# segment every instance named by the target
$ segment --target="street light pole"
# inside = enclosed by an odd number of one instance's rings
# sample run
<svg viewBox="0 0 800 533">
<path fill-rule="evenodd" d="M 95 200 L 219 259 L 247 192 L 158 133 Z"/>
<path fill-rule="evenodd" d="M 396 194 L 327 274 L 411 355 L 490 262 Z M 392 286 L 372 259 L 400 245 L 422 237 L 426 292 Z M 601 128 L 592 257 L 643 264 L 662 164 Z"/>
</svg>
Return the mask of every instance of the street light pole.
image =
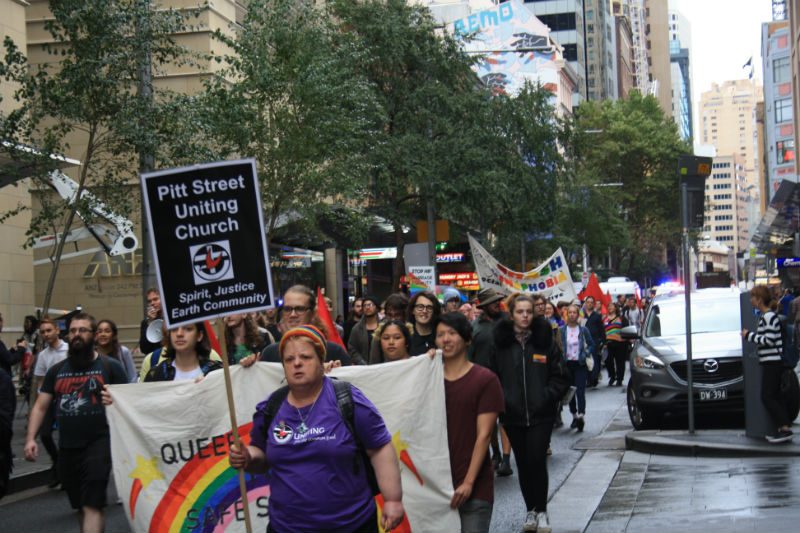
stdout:
<svg viewBox="0 0 800 533">
<path fill-rule="evenodd" d="M 691 278 L 689 236 L 689 212 L 688 205 L 689 201 L 688 186 L 684 181 L 680 186 L 681 191 L 682 217 L 682 229 L 683 273 L 685 308 L 687 371 L 688 417 L 689 433 L 693 434 L 695 430 L 693 386 L 693 365 L 692 342 L 691 315 Z"/>
</svg>

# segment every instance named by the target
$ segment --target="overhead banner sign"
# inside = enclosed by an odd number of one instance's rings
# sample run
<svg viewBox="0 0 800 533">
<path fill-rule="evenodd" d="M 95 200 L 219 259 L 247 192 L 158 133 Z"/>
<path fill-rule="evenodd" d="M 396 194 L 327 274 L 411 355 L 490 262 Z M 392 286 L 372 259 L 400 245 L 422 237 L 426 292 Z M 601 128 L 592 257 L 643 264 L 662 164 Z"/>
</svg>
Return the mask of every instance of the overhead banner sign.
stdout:
<svg viewBox="0 0 800 533">
<path fill-rule="evenodd" d="M 546 261 L 536 268 L 527 272 L 517 272 L 499 263 L 479 242 L 469 235 L 469 241 L 481 288 L 492 288 L 505 294 L 517 292 L 526 293 L 538 293 L 543 295 L 551 301 L 555 302 L 563 300 L 571 301 L 577 298 L 568 265 L 563 252 L 560 248 Z"/>
<path fill-rule="evenodd" d="M 106 411 L 110 427 L 114 477 L 132 531 L 156 533 L 179 532 L 244 532 L 245 523 L 237 472 L 229 466 L 228 456 L 231 437 L 223 372 L 213 372 L 199 383 L 188 381 L 109 386 L 114 402 Z M 398 533 L 441 531 L 459 531 L 459 514 L 448 506 L 453 493 L 448 448 L 442 360 L 418 357 L 408 360 L 378 365 L 335 369 L 332 375 L 354 384 L 374 403 L 384 418 L 399 460 L 406 516 L 402 524 L 392 531 Z M 255 405 L 281 385 L 285 374 L 280 364 L 259 363 L 247 369 L 236 364 L 231 370 L 239 433 L 244 443 L 248 443 Z M 247 496 L 254 531 L 265 532 L 268 522 L 269 480 L 267 476 L 247 474 L 246 478 Z M 380 512 L 382 500 L 379 495 L 376 500 Z"/>
<path fill-rule="evenodd" d="M 469 54 L 481 55 L 481 59 L 473 67 L 480 79 L 496 94 L 517 95 L 522 89 L 526 81 L 537 84 L 554 93 L 558 90 L 560 72 L 563 67 L 559 63 L 555 45 L 550 41 L 550 30 L 519 0 L 510 0 L 486 10 L 473 13 L 465 18 L 454 21 L 449 27 L 453 35 L 462 40 L 464 50 Z"/>
<path fill-rule="evenodd" d="M 227 314 L 254 311 L 273 306 L 269 262 L 258 183 L 254 159 L 213 163 L 142 174 L 145 215 L 149 221 L 164 318 L 169 328 Z"/>
</svg>

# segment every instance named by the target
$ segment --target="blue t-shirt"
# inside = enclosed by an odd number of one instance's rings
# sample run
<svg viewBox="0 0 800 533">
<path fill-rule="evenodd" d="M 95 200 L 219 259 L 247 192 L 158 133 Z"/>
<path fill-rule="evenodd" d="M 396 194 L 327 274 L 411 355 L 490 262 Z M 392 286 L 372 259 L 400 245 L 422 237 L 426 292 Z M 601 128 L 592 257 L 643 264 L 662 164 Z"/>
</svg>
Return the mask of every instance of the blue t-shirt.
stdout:
<svg viewBox="0 0 800 533">
<path fill-rule="evenodd" d="M 270 522 L 277 531 L 349 531 L 363 524 L 374 513 L 374 500 L 363 468 L 355 475 L 353 464 L 357 446 L 338 409 L 334 387 L 330 379 L 326 377 L 316 404 L 297 409 L 284 400 L 266 432 L 266 443 L 261 412 L 267 402 L 262 402 L 256 407 L 251 434 L 251 444 L 265 451 L 267 456 L 270 488 L 269 511 Z M 354 426 L 365 449 L 378 449 L 392 440 L 378 410 L 357 388 L 353 387 Z M 301 432 L 303 421 L 308 430 Z"/>
</svg>

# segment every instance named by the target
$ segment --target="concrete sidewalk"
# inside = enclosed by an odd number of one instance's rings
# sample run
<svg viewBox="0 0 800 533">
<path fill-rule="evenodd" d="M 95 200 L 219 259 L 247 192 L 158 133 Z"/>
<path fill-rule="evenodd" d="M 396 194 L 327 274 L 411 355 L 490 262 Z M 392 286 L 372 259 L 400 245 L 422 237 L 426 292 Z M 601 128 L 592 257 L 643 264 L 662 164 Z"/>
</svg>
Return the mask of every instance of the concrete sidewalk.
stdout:
<svg viewBox="0 0 800 533">
<path fill-rule="evenodd" d="M 39 440 L 39 456 L 36 462 L 29 462 L 24 459 L 24 449 L 27 426 L 27 406 L 18 406 L 13 423 L 13 435 L 11 445 L 14 456 L 14 463 L 10 481 L 8 494 L 18 493 L 35 487 L 46 486 L 50 479 L 51 460 L 46 451 Z M 57 443 L 57 430 L 53 435 Z"/>
</svg>

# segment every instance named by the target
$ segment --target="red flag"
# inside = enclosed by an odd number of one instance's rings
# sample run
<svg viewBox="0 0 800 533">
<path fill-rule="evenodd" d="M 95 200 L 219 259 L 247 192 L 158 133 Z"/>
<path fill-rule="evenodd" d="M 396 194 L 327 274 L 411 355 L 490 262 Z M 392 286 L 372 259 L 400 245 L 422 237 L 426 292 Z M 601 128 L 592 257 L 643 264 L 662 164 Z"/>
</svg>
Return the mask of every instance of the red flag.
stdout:
<svg viewBox="0 0 800 533">
<path fill-rule="evenodd" d="M 595 273 L 592 273 L 590 276 L 586 286 L 579 294 L 580 300 L 585 300 L 586 297 L 591 296 L 603 306 L 607 305 L 611 300 L 611 296 L 606 293 L 603 293 Z"/>
<path fill-rule="evenodd" d="M 207 319 L 204 323 L 205 330 L 209 340 L 212 349 L 218 353 L 221 357 L 226 356 L 221 353 L 221 347 L 218 339 L 213 327 Z M 221 316 L 218 320 L 224 320 Z"/>
<path fill-rule="evenodd" d="M 317 293 L 317 315 L 327 330 L 328 336 L 328 340 L 341 346 L 346 351 L 347 349 L 339 335 L 326 304 L 320 288 L 318 286 Z"/>
</svg>

